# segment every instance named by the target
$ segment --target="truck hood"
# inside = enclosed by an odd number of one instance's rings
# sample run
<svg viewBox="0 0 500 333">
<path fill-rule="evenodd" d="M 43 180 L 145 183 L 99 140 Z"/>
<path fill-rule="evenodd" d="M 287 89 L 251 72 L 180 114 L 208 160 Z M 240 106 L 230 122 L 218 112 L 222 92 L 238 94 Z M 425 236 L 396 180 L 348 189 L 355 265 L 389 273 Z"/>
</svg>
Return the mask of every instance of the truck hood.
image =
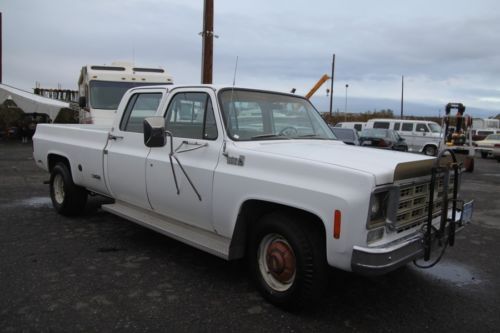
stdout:
<svg viewBox="0 0 500 333">
<path fill-rule="evenodd" d="M 306 160 L 317 163 L 325 163 L 368 173 L 373 175 L 377 185 L 392 183 L 394 180 L 429 174 L 431 165 L 434 158 L 416 154 L 380 149 L 347 145 L 340 141 L 328 140 L 285 140 L 287 141 L 245 142 L 237 142 L 235 145 L 241 148 L 263 153 L 268 153 L 285 157 Z"/>
</svg>

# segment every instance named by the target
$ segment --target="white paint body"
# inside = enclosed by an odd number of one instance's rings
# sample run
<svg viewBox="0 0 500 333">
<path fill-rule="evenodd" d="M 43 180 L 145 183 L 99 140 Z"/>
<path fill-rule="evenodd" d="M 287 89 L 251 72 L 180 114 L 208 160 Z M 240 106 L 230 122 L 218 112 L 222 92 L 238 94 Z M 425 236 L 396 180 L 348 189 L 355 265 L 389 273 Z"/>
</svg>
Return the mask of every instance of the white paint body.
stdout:
<svg viewBox="0 0 500 333">
<path fill-rule="evenodd" d="M 351 257 L 354 246 L 367 246 L 367 222 L 372 192 L 379 186 L 393 183 L 395 167 L 400 163 L 425 160 L 429 157 L 406 153 L 351 146 L 335 140 L 315 140 L 311 139 L 274 141 L 233 141 L 227 136 L 217 98 L 218 88 L 211 86 L 195 86 L 185 87 L 163 86 L 135 88 L 127 92 L 114 115 L 114 122 L 112 126 L 82 125 L 39 125 L 34 138 L 34 158 L 39 166 L 48 170 L 49 156 L 53 154 L 63 156 L 69 161 L 74 182 L 92 191 L 116 199 L 116 205 L 107 210 L 224 258 L 230 258 L 230 246 L 241 207 L 247 200 L 259 200 L 304 210 L 318 217 L 324 226 L 326 237 L 327 262 L 332 266 L 351 271 Z M 179 155 L 185 169 L 202 197 L 200 202 L 177 164 L 173 165 L 178 175 L 180 194 L 176 193 L 170 166 L 168 143 L 164 148 L 149 148 L 144 145 L 143 134 L 122 132 L 119 128 L 121 117 L 129 98 L 136 92 L 159 92 L 163 94 L 156 115 L 164 116 L 170 97 L 179 91 L 206 92 L 212 100 L 218 132 L 217 140 L 196 140 L 198 144 L 207 144 L 206 147 Z M 333 218 L 335 209 L 342 212 L 341 238 L 333 239 Z M 414 228 L 397 233 L 387 233 L 378 244 L 394 241 L 416 232 Z M 229 164 L 227 156 L 245 156 L 244 166 Z M 174 148 L 187 139 L 174 137 Z M 116 140 L 108 139 L 109 135 L 123 137 Z"/>
</svg>

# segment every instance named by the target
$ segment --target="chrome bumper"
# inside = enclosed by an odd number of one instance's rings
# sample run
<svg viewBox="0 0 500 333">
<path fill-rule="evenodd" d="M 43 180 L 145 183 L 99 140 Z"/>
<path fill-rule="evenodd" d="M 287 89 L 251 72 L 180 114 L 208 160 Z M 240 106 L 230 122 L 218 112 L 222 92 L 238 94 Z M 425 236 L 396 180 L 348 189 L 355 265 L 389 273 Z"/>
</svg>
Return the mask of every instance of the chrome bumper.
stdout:
<svg viewBox="0 0 500 333">
<path fill-rule="evenodd" d="M 424 233 L 419 231 L 406 237 L 378 247 L 366 247 L 354 246 L 351 261 L 351 267 L 352 271 L 365 275 L 381 275 L 394 270 L 416 259 L 423 257 L 425 248 L 424 239 Z M 467 220 L 463 220 L 460 212 L 455 220 L 457 232 L 461 231 L 465 225 L 470 222 L 471 211 L 468 215 Z M 437 238 L 433 236 L 432 248 L 436 249 L 437 243 Z M 448 227 L 444 232 L 448 233 Z"/>
</svg>

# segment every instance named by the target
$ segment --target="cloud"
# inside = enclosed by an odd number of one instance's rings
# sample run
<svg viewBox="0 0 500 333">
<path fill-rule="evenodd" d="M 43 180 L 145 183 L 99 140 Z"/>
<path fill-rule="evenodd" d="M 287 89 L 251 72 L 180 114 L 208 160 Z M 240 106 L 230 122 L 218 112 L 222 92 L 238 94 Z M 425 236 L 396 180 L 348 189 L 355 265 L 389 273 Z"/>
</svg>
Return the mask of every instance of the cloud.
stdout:
<svg viewBox="0 0 500 333">
<path fill-rule="evenodd" d="M 304 95 L 324 73 L 330 73 L 332 53 L 336 53 L 335 94 L 341 94 L 345 83 L 350 83 L 349 94 L 360 97 L 399 98 L 401 75 L 405 75 L 407 99 L 423 102 L 461 101 L 480 107 L 500 110 L 499 92 L 494 89 L 500 86 L 500 47 L 496 33 L 500 28 L 500 3 L 488 0 L 468 1 L 443 0 L 438 3 L 428 0 L 413 3 L 384 0 L 376 1 L 317 1 L 312 4 L 297 0 L 273 1 L 255 0 L 251 2 L 216 0 L 215 5 L 215 32 L 221 37 L 215 41 L 214 60 L 214 78 L 216 83 L 232 83 L 236 57 L 239 57 L 237 82 L 242 85 L 261 86 L 286 91 L 294 87 Z M 89 63 L 103 64 L 118 60 L 133 60 L 142 66 L 165 66 L 178 83 L 195 83 L 200 81 L 201 38 L 198 34 L 202 28 L 202 1 L 162 0 L 93 0 L 68 2 L 61 0 L 18 0 L 4 2 L 4 82 L 29 90 L 37 80 L 48 86 L 62 85 L 75 88 L 80 67 Z"/>
</svg>

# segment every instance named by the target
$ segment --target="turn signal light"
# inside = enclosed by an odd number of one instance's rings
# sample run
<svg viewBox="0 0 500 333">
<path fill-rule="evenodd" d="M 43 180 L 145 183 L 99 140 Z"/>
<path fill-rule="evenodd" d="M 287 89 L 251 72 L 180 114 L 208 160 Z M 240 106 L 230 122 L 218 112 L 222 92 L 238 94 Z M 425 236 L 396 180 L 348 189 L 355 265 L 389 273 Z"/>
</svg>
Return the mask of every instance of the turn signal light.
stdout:
<svg viewBox="0 0 500 333">
<path fill-rule="evenodd" d="M 334 215 L 333 235 L 333 236 L 335 239 L 339 239 L 340 238 L 341 228 L 341 213 L 339 210 L 335 210 Z"/>
</svg>

